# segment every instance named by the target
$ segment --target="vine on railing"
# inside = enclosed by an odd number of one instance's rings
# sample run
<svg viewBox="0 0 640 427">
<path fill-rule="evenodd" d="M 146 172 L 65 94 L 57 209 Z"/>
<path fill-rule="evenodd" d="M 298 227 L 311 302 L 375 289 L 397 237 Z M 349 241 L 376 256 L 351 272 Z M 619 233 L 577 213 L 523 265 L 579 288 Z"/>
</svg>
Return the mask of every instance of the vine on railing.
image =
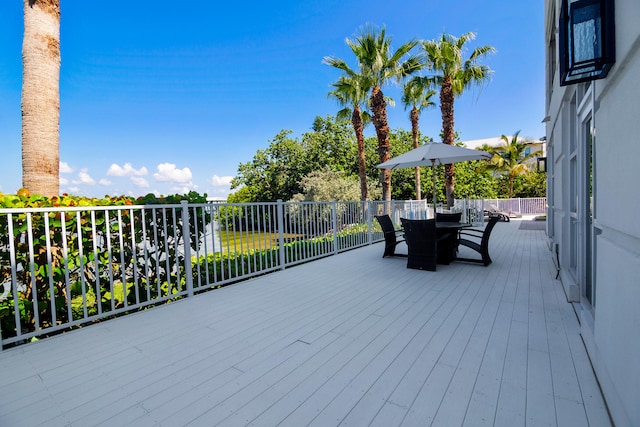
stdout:
<svg viewBox="0 0 640 427">
<path fill-rule="evenodd" d="M 0 208 L 13 208 L 2 212 L 0 223 L 0 325 L 4 339 L 14 336 L 34 336 L 44 330 L 55 330 L 58 325 L 70 325 L 85 322 L 95 316 L 104 317 L 160 299 L 177 296 L 184 291 L 184 256 L 180 249 L 183 238 L 179 201 L 204 202 L 204 198 L 196 193 L 158 198 L 152 195 L 137 199 L 123 197 L 99 199 L 91 199 L 68 196 L 46 198 L 22 193 L 15 196 L 0 195 Z M 188 240 L 192 242 L 200 238 L 195 218 L 190 223 Z M 159 209 L 145 210 L 144 206 L 159 206 Z M 198 217 L 210 221 L 210 217 L 205 214 Z"/>
</svg>

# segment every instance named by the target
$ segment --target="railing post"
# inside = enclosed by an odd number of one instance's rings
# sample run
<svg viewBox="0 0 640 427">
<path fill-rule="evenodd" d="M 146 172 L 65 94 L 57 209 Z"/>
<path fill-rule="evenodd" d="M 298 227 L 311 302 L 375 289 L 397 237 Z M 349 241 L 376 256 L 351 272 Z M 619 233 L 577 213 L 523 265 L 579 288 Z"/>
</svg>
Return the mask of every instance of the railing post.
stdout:
<svg viewBox="0 0 640 427">
<path fill-rule="evenodd" d="M 283 270 L 285 269 L 285 261 L 286 263 L 285 255 L 284 242 L 285 244 L 284 235 L 284 204 L 282 199 L 277 199 L 277 220 L 279 236 L 279 255 L 280 269 Z"/>
<path fill-rule="evenodd" d="M 333 250 L 334 254 L 338 254 L 338 231 L 337 210 L 337 203 L 334 199 L 332 202 L 332 215 L 334 242 L 334 248 Z"/>
<path fill-rule="evenodd" d="M 364 210 L 366 217 L 368 233 L 368 244 L 372 244 L 373 242 L 373 234 L 372 225 L 371 212 L 370 201 L 366 200 L 362 203 L 364 203 Z"/>
<path fill-rule="evenodd" d="M 183 243 L 184 262 L 187 293 L 188 298 L 194 296 L 193 285 L 193 277 L 190 241 L 190 221 L 188 205 L 188 201 L 182 199 L 181 204 Z M 193 219 L 197 221 L 197 218 Z"/>
</svg>

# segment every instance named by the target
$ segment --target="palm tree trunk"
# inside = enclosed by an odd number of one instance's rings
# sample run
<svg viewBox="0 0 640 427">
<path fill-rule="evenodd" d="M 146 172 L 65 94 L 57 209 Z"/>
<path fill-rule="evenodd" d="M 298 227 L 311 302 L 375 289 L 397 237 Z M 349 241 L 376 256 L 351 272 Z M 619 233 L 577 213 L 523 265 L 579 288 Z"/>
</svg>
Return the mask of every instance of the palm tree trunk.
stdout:
<svg viewBox="0 0 640 427">
<path fill-rule="evenodd" d="M 373 113 L 372 121 L 376 130 L 378 141 L 378 151 L 381 164 L 382 163 L 390 160 L 389 131 L 386 107 L 386 102 L 383 94 L 379 86 L 375 86 L 372 91 L 371 98 L 371 109 Z M 391 172 L 387 169 L 382 169 L 380 173 L 382 189 L 383 200 L 387 201 L 391 201 Z"/>
<path fill-rule="evenodd" d="M 59 85 L 60 63 L 60 0 L 24 0 L 23 75 L 22 98 L 22 185 L 32 193 L 50 196 L 59 194 L 59 124 L 60 108 Z"/>
<path fill-rule="evenodd" d="M 352 122 L 357 141 L 358 155 L 358 163 L 360 183 L 361 200 L 365 202 L 368 198 L 368 193 L 366 177 L 366 163 L 363 131 L 364 127 L 360 109 L 357 105 L 354 108 L 352 115 Z"/>
<path fill-rule="evenodd" d="M 443 131 L 443 142 L 450 145 L 454 145 L 454 95 L 451 78 L 446 75 L 442 83 L 440 94 L 441 108 Z M 451 208 L 454 203 L 455 169 L 453 164 L 445 165 L 445 186 L 447 203 L 447 207 Z"/>
<path fill-rule="evenodd" d="M 414 106 L 410 113 L 410 118 L 412 126 L 413 148 L 418 148 L 419 144 L 419 113 L 418 109 Z M 420 167 L 415 167 L 415 184 L 416 200 L 421 200 L 421 184 Z"/>
</svg>

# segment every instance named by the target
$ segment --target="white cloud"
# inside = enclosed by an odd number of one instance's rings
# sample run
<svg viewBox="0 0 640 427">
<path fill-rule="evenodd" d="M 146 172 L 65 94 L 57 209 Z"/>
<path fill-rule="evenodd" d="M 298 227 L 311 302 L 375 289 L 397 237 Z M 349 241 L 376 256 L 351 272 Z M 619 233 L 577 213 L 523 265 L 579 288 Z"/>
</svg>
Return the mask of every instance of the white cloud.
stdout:
<svg viewBox="0 0 640 427">
<path fill-rule="evenodd" d="M 111 181 L 105 178 L 103 178 L 98 181 L 99 184 L 105 186 L 109 186 L 113 184 Z"/>
<path fill-rule="evenodd" d="M 197 191 L 198 185 L 192 183 L 192 181 L 181 186 L 180 185 L 172 186 L 170 190 L 172 194 L 185 194 L 190 192 L 191 191 Z"/>
<path fill-rule="evenodd" d="M 233 177 L 234 176 L 224 176 L 220 177 L 220 176 L 214 174 L 211 180 L 211 184 L 214 186 L 229 186 Z"/>
<path fill-rule="evenodd" d="M 187 184 L 192 187 L 190 181 L 192 178 L 192 173 L 188 167 L 181 169 L 177 169 L 175 164 L 168 163 L 158 164 L 157 168 L 158 172 L 153 175 L 157 181 L 166 182 L 174 182 L 183 184 Z"/>
<path fill-rule="evenodd" d="M 88 169 L 84 168 L 78 173 L 78 179 L 76 180 L 72 180 L 73 183 L 76 184 L 95 185 L 95 181 L 88 173 Z"/>
<path fill-rule="evenodd" d="M 69 180 L 68 179 L 64 177 L 60 177 L 59 180 L 59 185 L 65 185 L 69 184 Z"/>
<path fill-rule="evenodd" d="M 227 188 L 222 188 L 220 189 L 214 189 L 212 193 L 214 194 L 227 195 L 228 195 L 229 191 L 229 189 Z"/>
<path fill-rule="evenodd" d="M 130 164 L 132 163 L 125 163 L 122 167 L 114 163 L 109 168 L 106 175 L 113 176 L 144 176 L 148 174 L 148 170 L 144 166 L 137 170 Z"/>
<path fill-rule="evenodd" d="M 130 177 L 130 179 L 137 187 L 144 188 L 148 188 L 149 186 L 149 182 L 144 178 L 137 176 L 134 176 Z"/>
<path fill-rule="evenodd" d="M 62 173 L 69 173 L 73 172 L 73 170 L 68 164 L 68 163 L 60 161 L 59 164 L 59 172 Z"/>
</svg>

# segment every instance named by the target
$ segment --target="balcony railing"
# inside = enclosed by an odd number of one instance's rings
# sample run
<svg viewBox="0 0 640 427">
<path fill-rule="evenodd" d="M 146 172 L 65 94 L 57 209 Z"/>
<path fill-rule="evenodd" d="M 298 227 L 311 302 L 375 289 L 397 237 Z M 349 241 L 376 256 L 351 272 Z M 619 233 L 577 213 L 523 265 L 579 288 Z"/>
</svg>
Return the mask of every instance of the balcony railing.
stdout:
<svg viewBox="0 0 640 427">
<path fill-rule="evenodd" d="M 424 201 L 362 202 L 280 202 L 270 203 L 234 204 L 221 203 L 96 207 L 0 209 L 0 310 L 1 346 L 10 346 L 85 324 L 143 309 L 156 304 L 169 302 L 270 272 L 379 241 L 384 238 L 374 216 L 386 212 L 399 224 L 399 217 L 430 217 L 433 207 Z M 463 202 L 465 212 L 477 212 L 477 202 Z M 478 220 L 471 213 L 467 220 Z"/>
<path fill-rule="evenodd" d="M 485 206 L 489 207 L 493 207 L 500 211 L 522 215 L 540 215 L 546 213 L 547 202 L 545 197 L 540 197 L 536 198 L 524 198 L 502 199 L 486 199 L 483 201 Z"/>
</svg>

